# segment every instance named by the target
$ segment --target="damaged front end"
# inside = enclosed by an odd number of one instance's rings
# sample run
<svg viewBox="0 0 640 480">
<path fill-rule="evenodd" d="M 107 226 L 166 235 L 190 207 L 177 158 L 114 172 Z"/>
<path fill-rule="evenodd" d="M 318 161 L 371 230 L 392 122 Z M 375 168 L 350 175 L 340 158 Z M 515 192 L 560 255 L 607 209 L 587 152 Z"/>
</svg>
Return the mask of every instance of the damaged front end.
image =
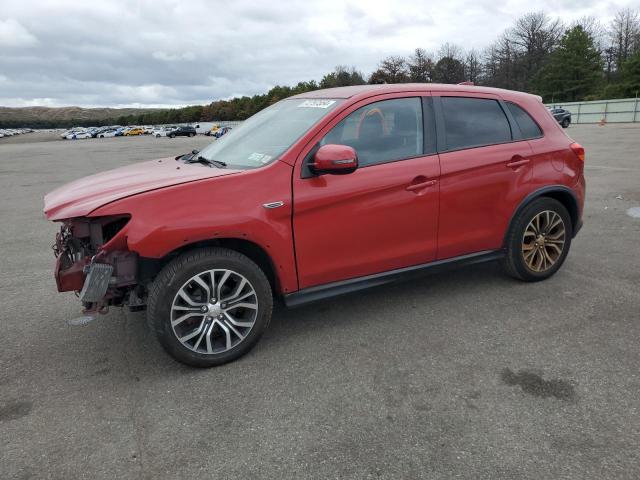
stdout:
<svg viewBox="0 0 640 480">
<path fill-rule="evenodd" d="M 141 294 L 137 290 L 137 277 L 138 255 L 127 248 L 126 227 L 130 219 L 128 215 L 102 217 L 85 217 L 69 219 L 62 222 L 61 230 L 57 234 L 53 248 L 56 259 L 55 276 L 57 287 L 59 292 L 76 291 L 84 307 L 83 314 L 90 315 L 107 312 L 110 305 L 121 306 L 125 304 L 141 308 L 144 304 Z"/>
</svg>

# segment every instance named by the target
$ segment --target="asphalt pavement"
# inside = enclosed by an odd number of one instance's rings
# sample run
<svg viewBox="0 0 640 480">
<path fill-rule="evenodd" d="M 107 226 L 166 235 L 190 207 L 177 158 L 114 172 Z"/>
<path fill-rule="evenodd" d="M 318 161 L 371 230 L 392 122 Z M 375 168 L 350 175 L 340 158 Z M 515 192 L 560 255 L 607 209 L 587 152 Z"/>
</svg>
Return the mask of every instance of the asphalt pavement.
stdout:
<svg viewBox="0 0 640 480">
<path fill-rule="evenodd" d="M 560 273 L 543 283 L 525 284 L 505 276 L 496 264 L 476 266 L 346 296 L 292 310 L 277 309 L 268 332 L 252 352 L 232 364 L 209 370 L 190 369 L 169 358 L 146 328 L 143 315 L 113 309 L 107 316 L 80 328 L 66 323 L 81 313 L 74 294 L 57 294 L 52 274 L 54 258 L 51 248 L 57 227 L 42 217 L 42 197 L 50 190 L 75 178 L 133 162 L 182 153 L 207 145 L 209 138 L 121 138 L 66 141 L 40 141 L 0 142 L 0 295 L 0 479 L 171 479 L 182 478 L 259 479 L 441 479 L 640 479 L 640 221 L 626 212 L 640 205 L 640 125 L 611 125 L 571 126 L 568 133 L 587 148 L 587 201 L 583 226 Z"/>
</svg>

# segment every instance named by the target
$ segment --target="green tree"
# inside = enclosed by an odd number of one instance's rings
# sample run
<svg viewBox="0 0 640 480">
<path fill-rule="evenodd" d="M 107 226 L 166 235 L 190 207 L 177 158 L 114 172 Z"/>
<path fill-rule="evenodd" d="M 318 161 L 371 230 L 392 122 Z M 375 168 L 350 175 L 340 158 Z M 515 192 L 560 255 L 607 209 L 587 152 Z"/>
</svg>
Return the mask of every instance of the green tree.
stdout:
<svg viewBox="0 0 640 480">
<path fill-rule="evenodd" d="M 406 60 L 400 56 L 389 56 L 381 61 L 377 70 L 372 73 L 368 81 L 369 84 L 396 83 L 405 83 L 409 81 L 409 74 Z"/>
<path fill-rule="evenodd" d="M 548 63 L 540 71 L 535 82 L 536 89 L 546 100 L 561 101 L 576 101 L 583 100 L 586 96 L 594 94 L 600 86 L 603 80 L 603 67 L 601 54 L 597 48 L 591 35 L 578 25 L 565 32 L 560 41 L 558 48 L 552 52 Z"/>
<path fill-rule="evenodd" d="M 346 86 L 357 85 L 361 85 L 365 83 L 362 73 L 356 70 L 355 67 L 348 67 L 343 65 L 339 65 L 335 67 L 334 71 L 324 76 L 320 82 L 319 88 L 329 88 Z"/>
<path fill-rule="evenodd" d="M 558 19 L 553 19 L 543 12 L 532 12 L 519 17 L 513 25 L 500 35 L 496 41 L 485 51 L 485 62 L 481 69 L 483 72 L 482 83 L 490 86 L 525 91 L 530 91 L 532 87 L 532 81 L 540 70 L 548 62 L 551 52 L 556 48 L 564 28 Z"/>
<path fill-rule="evenodd" d="M 626 98 L 640 96 L 640 50 L 625 60 L 622 64 L 619 70 L 618 81 L 610 84 L 606 86 L 602 94 L 602 98 Z"/>
<path fill-rule="evenodd" d="M 465 80 L 465 73 L 464 64 L 459 60 L 449 56 L 439 59 L 434 68 L 433 77 L 434 82 L 439 83 L 444 83 L 453 84 L 461 82 Z"/>
<path fill-rule="evenodd" d="M 434 64 L 433 60 L 425 50 L 421 48 L 416 48 L 413 55 L 408 60 L 409 79 L 413 82 L 427 83 L 432 81 L 432 79 Z"/>
<path fill-rule="evenodd" d="M 622 64 L 622 75 L 624 88 L 626 89 L 627 96 L 637 96 L 640 92 L 640 50 L 628 59 Z"/>
</svg>

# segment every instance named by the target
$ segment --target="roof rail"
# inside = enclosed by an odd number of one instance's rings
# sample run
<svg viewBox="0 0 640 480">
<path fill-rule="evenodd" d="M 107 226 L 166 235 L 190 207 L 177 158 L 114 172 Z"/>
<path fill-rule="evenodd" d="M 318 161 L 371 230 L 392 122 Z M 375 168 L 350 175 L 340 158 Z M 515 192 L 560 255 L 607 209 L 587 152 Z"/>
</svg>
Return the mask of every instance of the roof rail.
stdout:
<svg viewBox="0 0 640 480">
<path fill-rule="evenodd" d="M 464 82 L 459 82 L 458 85 L 461 85 L 474 86 L 474 82 L 468 81 L 462 81 Z"/>
</svg>

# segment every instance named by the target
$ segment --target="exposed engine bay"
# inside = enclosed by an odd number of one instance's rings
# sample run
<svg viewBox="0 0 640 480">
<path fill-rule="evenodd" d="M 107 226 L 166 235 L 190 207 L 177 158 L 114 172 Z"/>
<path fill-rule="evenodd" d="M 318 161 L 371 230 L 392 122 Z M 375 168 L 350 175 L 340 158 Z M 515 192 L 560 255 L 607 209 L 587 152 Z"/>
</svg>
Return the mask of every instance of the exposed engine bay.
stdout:
<svg viewBox="0 0 640 480">
<path fill-rule="evenodd" d="M 106 313 L 110 305 L 118 306 L 127 305 L 141 308 L 144 304 L 144 289 L 137 286 L 138 254 L 128 251 L 126 236 L 124 230 L 130 216 L 109 216 L 111 217 L 79 218 L 65 220 L 56 236 L 56 240 L 53 248 L 56 259 L 55 275 L 58 291 L 75 291 L 82 301 L 85 314 Z"/>
</svg>

